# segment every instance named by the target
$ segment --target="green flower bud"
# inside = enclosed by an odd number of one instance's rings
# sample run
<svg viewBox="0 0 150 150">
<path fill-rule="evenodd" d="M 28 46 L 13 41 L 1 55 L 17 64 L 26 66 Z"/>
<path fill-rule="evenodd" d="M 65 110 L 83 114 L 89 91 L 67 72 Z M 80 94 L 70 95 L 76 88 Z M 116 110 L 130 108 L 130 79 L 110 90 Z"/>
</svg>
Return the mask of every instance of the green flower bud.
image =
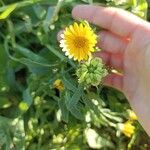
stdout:
<svg viewBox="0 0 150 150">
<path fill-rule="evenodd" d="M 104 64 L 102 63 L 102 59 L 98 58 L 94 58 L 89 61 L 88 62 L 84 62 L 84 64 L 81 64 L 78 69 L 77 68 L 76 74 L 78 78 L 78 82 L 81 83 L 82 83 L 86 86 L 91 86 L 89 85 L 98 86 L 102 79 L 104 77 L 108 74 L 107 70 L 105 68 Z"/>
<path fill-rule="evenodd" d="M 89 78 L 87 78 L 86 81 L 87 84 L 90 84 L 91 83 L 91 79 Z"/>
</svg>

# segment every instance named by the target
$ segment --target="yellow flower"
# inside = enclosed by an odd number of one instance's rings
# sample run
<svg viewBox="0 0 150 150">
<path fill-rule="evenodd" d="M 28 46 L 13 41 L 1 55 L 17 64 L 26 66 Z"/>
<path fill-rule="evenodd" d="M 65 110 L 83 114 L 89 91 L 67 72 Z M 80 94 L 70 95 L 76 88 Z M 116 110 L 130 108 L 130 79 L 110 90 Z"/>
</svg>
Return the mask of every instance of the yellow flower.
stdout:
<svg viewBox="0 0 150 150">
<path fill-rule="evenodd" d="M 129 119 L 132 120 L 138 120 L 137 116 L 136 115 L 132 110 L 128 110 Z"/>
<path fill-rule="evenodd" d="M 59 90 L 60 91 L 64 90 L 64 86 L 61 80 L 60 79 L 56 79 L 58 80 L 55 80 L 54 84 L 53 84 L 55 88 Z"/>
<path fill-rule="evenodd" d="M 132 125 L 132 121 L 128 121 L 123 124 L 119 124 L 119 127 L 122 133 L 128 137 L 130 138 L 133 134 L 135 130 L 135 126 Z"/>
<path fill-rule="evenodd" d="M 60 46 L 65 53 L 69 58 L 74 58 L 72 59 L 80 61 L 82 60 L 86 60 L 90 55 L 91 57 L 91 51 L 92 53 L 95 49 L 95 46 L 97 42 L 97 37 L 93 30 L 92 29 L 88 24 L 89 23 L 81 23 L 79 24 L 75 22 L 74 24 L 67 27 L 66 28 L 64 32 L 61 36 L 62 40 L 60 42 Z"/>
</svg>

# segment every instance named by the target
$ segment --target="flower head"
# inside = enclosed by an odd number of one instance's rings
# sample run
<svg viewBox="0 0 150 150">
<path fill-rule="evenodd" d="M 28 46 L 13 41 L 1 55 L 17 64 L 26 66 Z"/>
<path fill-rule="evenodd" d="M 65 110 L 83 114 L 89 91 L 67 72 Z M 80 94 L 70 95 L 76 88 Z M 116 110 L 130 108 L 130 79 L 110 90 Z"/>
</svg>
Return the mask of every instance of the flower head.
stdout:
<svg viewBox="0 0 150 150">
<path fill-rule="evenodd" d="M 135 126 L 132 125 L 132 121 L 128 121 L 123 124 L 121 122 L 119 125 L 119 128 L 123 134 L 130 138 L 133 134 L 135 131 Z"/>
<path fill-rule="evenodd" d="M 86 60 L 91 54 L 95 49 L 95 46 L 97 42 L 97 37 L 93 30 L 92 29 L 89 25 L 88 23 L 81 23 L 79 24 L 75 22 L 74 24 L 67 27 L 66 28 L 63 34 L 61 35 L 62 39 L 60 42 L 60 47 L 62 47 L 62 49 L 69 58 L 74 58 L 72 59 L 80 61 L 82 60 Z"/>
<path fill-rule="evenodd" d="M 86 62 L 82 64 L 81 64 L 76 73 L 77 74 L 79 83 L 84 83 L 86 85 L 91 85 L 95 86 L 99 85 L 103 77 L 105 77 L 107 74 L 107 70 L 105 68 L 103 62 L 102 64 L 102 59 L 98 58 L 94 58 L 92 59 L 88 62 Z"/>
<path fill-rule="evenodd" d="M 58 80 L 55 80 L 54 84 L 53 84 L 55 88 L 59 90 L 60 91 L 64 90 L 64 86 L 61 80 L 60 79 L 56 79 Z"/>
</svg>

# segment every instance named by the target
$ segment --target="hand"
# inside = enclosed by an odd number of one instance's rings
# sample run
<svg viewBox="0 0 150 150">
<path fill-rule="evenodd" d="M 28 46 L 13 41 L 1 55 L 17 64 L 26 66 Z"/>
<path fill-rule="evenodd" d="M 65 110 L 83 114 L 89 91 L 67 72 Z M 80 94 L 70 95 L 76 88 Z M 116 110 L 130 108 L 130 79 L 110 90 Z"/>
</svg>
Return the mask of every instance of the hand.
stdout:
<svg viewBox="0 0 150 150">
<path fill-rule="evenodd" d="M 150 136 L 150 120 L 149 122 L 150 116 L 150 24 L 147 22 L 141 19 L 126 11 L 120 9 L 114 8 L 105 8 L 100 6 L 80 5 L 74 8 L 72 12 L 73 18 L 78 19 L 84 19 L 88 21 L 105 29 L 98 34 L 99 36 L 98 46 L 104 50 L 101 52 L 97 53 L 97 56 L 101 57 L 105 62 L 108 65 L 115 68 L 123 71 L 123 75 L 113 74 L 109 75 L 106 79 L 105 84 L 116 88 L 122 91 L 128 99 L 133 109 L 136 113 L 140 122 Z"/>
</svg>

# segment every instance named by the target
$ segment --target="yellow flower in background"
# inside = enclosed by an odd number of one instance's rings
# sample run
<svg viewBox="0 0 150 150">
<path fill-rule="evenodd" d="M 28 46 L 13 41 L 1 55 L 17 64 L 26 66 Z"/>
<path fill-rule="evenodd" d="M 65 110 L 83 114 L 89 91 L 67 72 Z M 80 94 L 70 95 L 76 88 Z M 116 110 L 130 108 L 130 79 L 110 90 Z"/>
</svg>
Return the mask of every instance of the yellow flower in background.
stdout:
<svg viewBox="0 0 150 150">
<path fill-rule="evenodd" d="M 129 119 L 132 120 L 138 120 L 137 116 L 136 115 L 132 110 L 128 110 Z"/>
<path fill-rule="evenodd" d="M 56 79 L 58 80 L 55 80 L 54 84 L 53 84 L 55 88 L 59 90 L 60 91 L 64 90 L 64 86 L 61 80 L 60 79 Z"/>
<path fill-rule="evenodd" d="M 91 52 L 94 52 L 96 43 L 97 43 L 97 37 L 93 30 L 92 29 L 89 25 L 88 23 L 81 23 L 79 24 L 75 22 L 74 24 L 67 27 L 66 28 L 64 32 L 61 36 L 62 40 L 60 42 L 60 46 L 65 53 L 69 58 L 74 58 L 72 59 L 80 61 L 82 60 L 86 60 L 91 54 Z"/>
<path fill-rule="evenodd" d="M 133 134 L 135 131 L 135 126 L 132 125 L 132 121 L 128 121 L 123 124 L 119 124 L 119 127 L 122 133 L 128 137 L 130 138 Z"/>
</svg>

